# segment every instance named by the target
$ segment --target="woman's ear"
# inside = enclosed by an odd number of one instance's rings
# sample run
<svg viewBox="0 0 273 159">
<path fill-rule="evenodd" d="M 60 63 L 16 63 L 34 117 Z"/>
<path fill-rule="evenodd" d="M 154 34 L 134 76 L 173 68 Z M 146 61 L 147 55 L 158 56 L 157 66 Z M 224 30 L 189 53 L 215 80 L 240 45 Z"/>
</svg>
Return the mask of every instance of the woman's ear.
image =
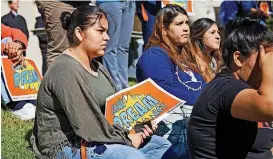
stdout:
<svg viewBox="0 0 273 159">
<path fill-rule="evenodd" d="M 233 58 L 234 64 L 238 67 L 242 67 L 243 63 L 243 59 L 244 59 L 243 55 L 240 55 L 242 54 L 238 51 L 235 51 L 233 54 Z"/>
<path fill-rule="evenodd" d="M 83 35 L 81 30 L 80 27 L 76 27 L 74 30 L 74 33 L 78 41 L 81 42 L 83 39 Z"/>
<path fill-rule="evenodd" d="M 166 37 L 167 33 L 167 29 L 164 25 L 163 27 L 162 31 L 163 29 L 163 33 Z"/>
</svg>

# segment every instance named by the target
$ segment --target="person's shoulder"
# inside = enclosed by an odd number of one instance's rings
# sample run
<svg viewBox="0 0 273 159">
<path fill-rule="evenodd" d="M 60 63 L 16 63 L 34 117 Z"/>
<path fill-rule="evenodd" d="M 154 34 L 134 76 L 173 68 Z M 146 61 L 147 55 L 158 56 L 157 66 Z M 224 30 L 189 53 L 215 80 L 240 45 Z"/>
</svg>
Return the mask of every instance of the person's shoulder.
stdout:
<svg viewBox="0 0 273 159">
<path fill-rule="evenodd" d="M 208 83 L 207 88 L 208 90 L 212 90 L 214 93 L 215 94 L 219 94 L 217 95 L 223 94 L 221 95 L 227 96 L 236 94 L 242 90 L 249 88 L 251 87 L 245 82 L 241 80 L 235 79 L 231 73 L 227 71 L 223 71 L 219 73 L 218 73 L 212 81 Z"/>
<path fill-rule="evenodd" d="M 150 47 L 143 52 L 165 52 L 166 54 L 166 52 L 162 47 L 158 46 L 152 46 Z"/>
<path fill-rule="evenodd" d="M 75 72 L 77 67 L 78 67 L 79 64 L 78 63 L 74 58 L 70 56 L 65 54 L 62 54 L 56 58 L 52 64 L 49 69 L 50 69 L 51 72 L 55 72 L 57 73 L 59 72 L 60 74 L 69 72 L 72 73 L 70 72 Z"/>
<path fill-rule="evenodd" d="M 22 15 L 18 15 L 18 18 L 22 19 L 23 21 L 27 21 L 25 19 Z"/>
<path fill-rule="evenodd" d="M 148 57 L 148 56 L 152 58 L 156 58 L 159 57 L 157 58 L 161 57 L 165 58 L 169 58 L 168 54 L 167 53 L 162 47 L 158 46 L 153 46 L 149 48 L 144 51 L 143 54 L 144 57 Z"/>
<path fill-rule="evenodd" d="M 7 19 L 9 17 L 9 13 L 4 15 L 1 17 L 1 19 L 2 21 Z"/>
</svg>

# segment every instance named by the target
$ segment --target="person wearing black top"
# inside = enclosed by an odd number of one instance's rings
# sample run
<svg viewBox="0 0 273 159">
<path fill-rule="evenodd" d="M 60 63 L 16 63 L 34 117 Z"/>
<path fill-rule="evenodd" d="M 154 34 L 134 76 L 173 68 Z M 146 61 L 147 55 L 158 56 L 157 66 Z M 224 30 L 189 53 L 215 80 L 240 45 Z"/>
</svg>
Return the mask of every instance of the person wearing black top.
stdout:
<svg viewBox="0 0 273 159">
<path fill-rule="evenodd" d="M 248 16 L 236 19 L 233 23 L 234 29 L 224 42 L 222 55 L 225 66 L 216 76 L 204 89 L 194 105 L 193 111 L 189 120 L 188 131 L 188 142 L 190 158 L 195 159 L 203 158 L 210 159 L 266 159 L 271 159 L 273 151 L 272 125 L 273 117 L 273 46 L 273 33 L 268 29 L 260 24 L 258 18 Z M 263 126 L 264 132 L 257 130 Z M 258 122 L 265 122 L 264 125 L 258 124 Z"/>
<path fill-rule="evenodd" d="M 5 24 L 5 25 L 10 27 L 12 28 L 16 28 L 21 30 L 27 37 L 28 40 L 29 36 L 29 32 L 28 31 L 26 22 L 23 16 L 19 15 L 17 12 L 19 7 L 19 3 L 18 0 L 14 0 L 12 1 L 8 1 L 9 6 L 11 10 L 8 14 L 4 15 L 1 19 L 1 23 Z"/>
</svg>

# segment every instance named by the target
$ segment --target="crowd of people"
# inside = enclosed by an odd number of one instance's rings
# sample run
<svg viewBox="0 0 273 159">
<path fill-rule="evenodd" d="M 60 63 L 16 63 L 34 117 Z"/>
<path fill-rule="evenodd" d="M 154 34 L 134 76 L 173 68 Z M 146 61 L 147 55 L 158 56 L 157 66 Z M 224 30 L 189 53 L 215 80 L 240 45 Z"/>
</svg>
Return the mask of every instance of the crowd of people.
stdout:
<svg viewBox="0 0 273 159">
<path fill-rule="evenodd" d="M 147 159 L 175 158 L 190 159 L 206 158 L 211 159 L 235 158 L 242 159 L 273 159 L 273 153 L 273 46 L 273 33 L 266 25 L 266 19 L 270 17 L 270 12 L 259 6 L 266 5 L 271 8 L 270 2 L 238 2 L 224 1 L 221 6 L 219 16 L 221 24 L 219 28 L 214 18 L 209 14 L 205 17 L 194 18 L 188 15 L 187 11 L 179 5 L 169 4 L 163 7 L 161 1 L 97 1 L 91 5 L 86 1 L 35 1 L 43 22 L 39 23 L 46 28 L 46 69 L 40 86 L 36 103 L 36 111 L 33 132 L 30 142 L 37 158 L 79 158 Z M 192 109 L 191 116 L 186 122 L 181 124 L 185 125 L 186 137 L 181 141 L 170 136 L 164 136 L 156 130 L 164 124 L 164 119 L 160 124 L 152 123 L 151 127 L 144 125 L 141 132 L 133 134 L 119 125 L 110 125 L 104 116 L 106 98 L 128 87 L 128 61 L 130 37 L 133 29 L 133 22 L 135 11 L 140 18 L 142 25 L 144 43 L 143 52 L 136 66 L 136 81 L 141 82 L 150 78 L 167 92 L 185 101 Z M 24 60 L 23 52 L 27 46 L 28 33 L 6 21 L 2 26 L 1 39 L 11 36 L 12 40 L 2 45 L 1 52 L 7 55 L 16 65 L 20 65 Z M 14 2 L 9 2 L 12 11 L 1 19 L 17 18 L 23 24 L 23 18 L 16 16 L 14 9 Z M 224 35 L 219 32 L 222 28 L 226 29 Z M 232 13 L 226 9 L 233 5 Z M 183 119 L 176 118 L 173 120 L 178 121 Z M 197 16 L 202 16 L 199 10 Z M 4 95 L 1 88 L 1 98 Z"/>
</svg>

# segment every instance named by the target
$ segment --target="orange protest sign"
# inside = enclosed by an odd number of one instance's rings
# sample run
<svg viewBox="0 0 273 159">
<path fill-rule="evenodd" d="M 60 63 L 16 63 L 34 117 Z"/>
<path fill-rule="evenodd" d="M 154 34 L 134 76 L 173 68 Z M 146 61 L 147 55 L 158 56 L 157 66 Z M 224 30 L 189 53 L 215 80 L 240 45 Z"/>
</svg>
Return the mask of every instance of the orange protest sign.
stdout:
<svg viewBox="0 0 273 159">
<path fill-rule="evenodd" d="M 193 5 L 192 0 L 162 0 L 162 7 L 166 6 L 168 4 L 174 4 L 178 5 L 182 7 L 187 11 L 188 15 L 193 15 L 194 13 L 193 9 Z"/>
<path fill-rule="evenodd" d="M 33 61 L 29 59 L 25 59 L 26 65 L 26 67 L 19 66 L 19 67 L 14 68 L 13 65 L 12 61 L 6 57 L 2 57 L 2 69 L 5 83 L 9 94 L 12 100 L 13 101 L 26 100 L 30 100 L 37 99 L 37 95 L 38 91 L 42 78 L 42 77 Z"/>
<path fill-rule="evenodd" d="M 106 99 L 106 110 L 105 114 L 107 121 L 111 124 L 118 124 L 122 126 L 122 127 L 131 131 L 137 123 L 140 123 L 148 121 L 154 121 L 157 123 L 166 117 L 169 111 L 181 104 L 181 107 L 185 102 L 167 92 L 150 79 L 148 79 L 134 86 L 121 91 L 111 96 Z"/>
</svg>

